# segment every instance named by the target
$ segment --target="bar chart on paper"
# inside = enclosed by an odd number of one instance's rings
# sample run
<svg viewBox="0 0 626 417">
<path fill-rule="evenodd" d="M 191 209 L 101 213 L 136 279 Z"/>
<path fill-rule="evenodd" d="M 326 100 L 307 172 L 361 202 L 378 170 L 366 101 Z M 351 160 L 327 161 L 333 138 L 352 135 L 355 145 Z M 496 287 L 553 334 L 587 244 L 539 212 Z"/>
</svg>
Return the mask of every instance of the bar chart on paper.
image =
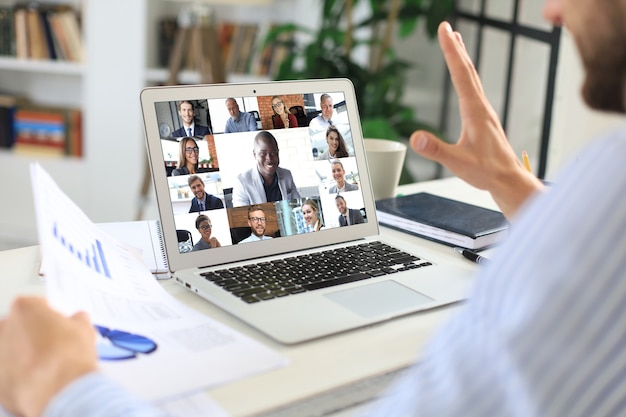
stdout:
<svg viewBox="0 0 626 417">
<path fill-rule="evenodd" d="M 76 243 L 69 237 L 64 234 L 62 230 L 60 230 L 56 221 L 53 226 L 53 235 L 57 241 L 84 264 L 89 268 L 106 277 L 107 278 L 111 279 L 111 274 L 102 244 L 98 239 L 94 239 L 93 242 L 83 242 L 80 244 Z"/>
</svg>

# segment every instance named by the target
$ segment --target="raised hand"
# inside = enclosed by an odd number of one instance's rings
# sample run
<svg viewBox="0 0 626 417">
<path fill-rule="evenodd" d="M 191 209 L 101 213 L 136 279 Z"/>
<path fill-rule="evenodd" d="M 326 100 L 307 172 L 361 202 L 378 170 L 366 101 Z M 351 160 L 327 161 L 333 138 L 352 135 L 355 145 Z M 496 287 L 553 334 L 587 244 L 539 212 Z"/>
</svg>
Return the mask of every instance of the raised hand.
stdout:
<svg viewBox="0 0 626 417">
<path fill-rule="evenodd" d="M 450 144 L 425 131 L 415 131 L 411 137 L 411 146 L 414 151 L 422 156 L 440 163 L 456 175 L 475 187 L 489 191 L 506 217 L 510 219 L 531 194 L 544 188 L 541 182 L 524 168 L 509 143 L 496 113 L 485 96 L 480 79 L 466 50 L 460 34 L 453 31 L 449 23 L 443 21 L 438 28 L 438 38 L 459 99 L 462 128 L 461 134 L 456 144 Z"/>
</svg>

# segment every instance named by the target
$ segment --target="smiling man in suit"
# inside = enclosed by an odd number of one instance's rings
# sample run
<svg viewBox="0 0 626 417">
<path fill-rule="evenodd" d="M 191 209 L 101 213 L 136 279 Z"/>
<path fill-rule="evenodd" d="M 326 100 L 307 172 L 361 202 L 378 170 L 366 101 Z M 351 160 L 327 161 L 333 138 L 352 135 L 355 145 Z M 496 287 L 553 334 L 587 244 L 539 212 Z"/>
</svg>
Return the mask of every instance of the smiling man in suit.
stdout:
<svg viewBox="0 0 626 417">
<path fill-rule="evenodd" d="M 178 113 L 184 125 L 172 133 L 172 137 L 195 137 L 199 136 L 202 137 L 211 134 L 209 127 L 201 125 L 195 123 L 195 112 L 194 105 L 189 101 L 185 100 L 178 103 Z"/>
<path fill-rule="evenodd" d="M 349 209 L 345 200 L 343 196 L 338 195 L 335 197 L 336 207 L 340 213 L 339 218 L 339 223 L 341 227 L 356 224 L 364 223 L 364 219 L 361 214 L 360 210 L 354 209 Z"/>
<path fill-rule="evenodd" d="M 188 213 L 196 212 L 200 212 L 204 211 L 224 208 L 222 201 L 218 198 L 205 192 L 205 186 L 203 181 L 198 175 L 191 175 L 188 179 L 188 183 L 191 190 L 195 196 L 191 202 L 191 206 Z"/>
</svg>

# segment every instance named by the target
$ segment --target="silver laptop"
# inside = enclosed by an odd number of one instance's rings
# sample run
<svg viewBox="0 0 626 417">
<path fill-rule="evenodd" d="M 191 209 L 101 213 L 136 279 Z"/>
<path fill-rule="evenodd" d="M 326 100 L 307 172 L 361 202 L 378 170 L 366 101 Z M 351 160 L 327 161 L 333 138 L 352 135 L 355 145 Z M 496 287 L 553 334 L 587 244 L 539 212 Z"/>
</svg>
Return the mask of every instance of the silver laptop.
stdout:
<svg viewBox="0 0 626 417">
<path fill-rule="evenodd" d="M 436 255 L 420 247 L 418 238 L 412 248 L 380 237 L 354 90 L 348 79 L 160 87 L 145 88 L 141 94 L 150 163 L 170 268 L 177 282 L 279 342 L 291 345 L 462 300 L 470 283 L 471 268 L 462 263 L 439 262 Z"/>
</svg>

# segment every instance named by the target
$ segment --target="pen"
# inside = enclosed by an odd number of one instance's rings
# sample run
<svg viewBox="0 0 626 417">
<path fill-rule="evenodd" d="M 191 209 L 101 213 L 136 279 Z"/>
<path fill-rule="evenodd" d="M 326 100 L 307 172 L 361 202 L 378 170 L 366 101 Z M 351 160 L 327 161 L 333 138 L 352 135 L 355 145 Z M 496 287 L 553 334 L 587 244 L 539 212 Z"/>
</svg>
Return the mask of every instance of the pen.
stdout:
<svg viewBox="0 0 626 417">
<path fill-rule="evenodd" d="M 528 172 L 531 172 L 532 174 L 532 169 L 530 163 L 530 161 L 528 155 L 526 151 L 523 151 L 522 153 L 522 157 L 523 163 Z"/>
<path fill-rule="evenodd" d="M 473 251 L 466 249 L 458 247 L 454 247 L 455 251 L 456 251 L 467 259 L 468 259 L 478 264 L 485 265 L 487 265 L 490 261 L 490 260 L 484 257 Z"/>
</svg>

